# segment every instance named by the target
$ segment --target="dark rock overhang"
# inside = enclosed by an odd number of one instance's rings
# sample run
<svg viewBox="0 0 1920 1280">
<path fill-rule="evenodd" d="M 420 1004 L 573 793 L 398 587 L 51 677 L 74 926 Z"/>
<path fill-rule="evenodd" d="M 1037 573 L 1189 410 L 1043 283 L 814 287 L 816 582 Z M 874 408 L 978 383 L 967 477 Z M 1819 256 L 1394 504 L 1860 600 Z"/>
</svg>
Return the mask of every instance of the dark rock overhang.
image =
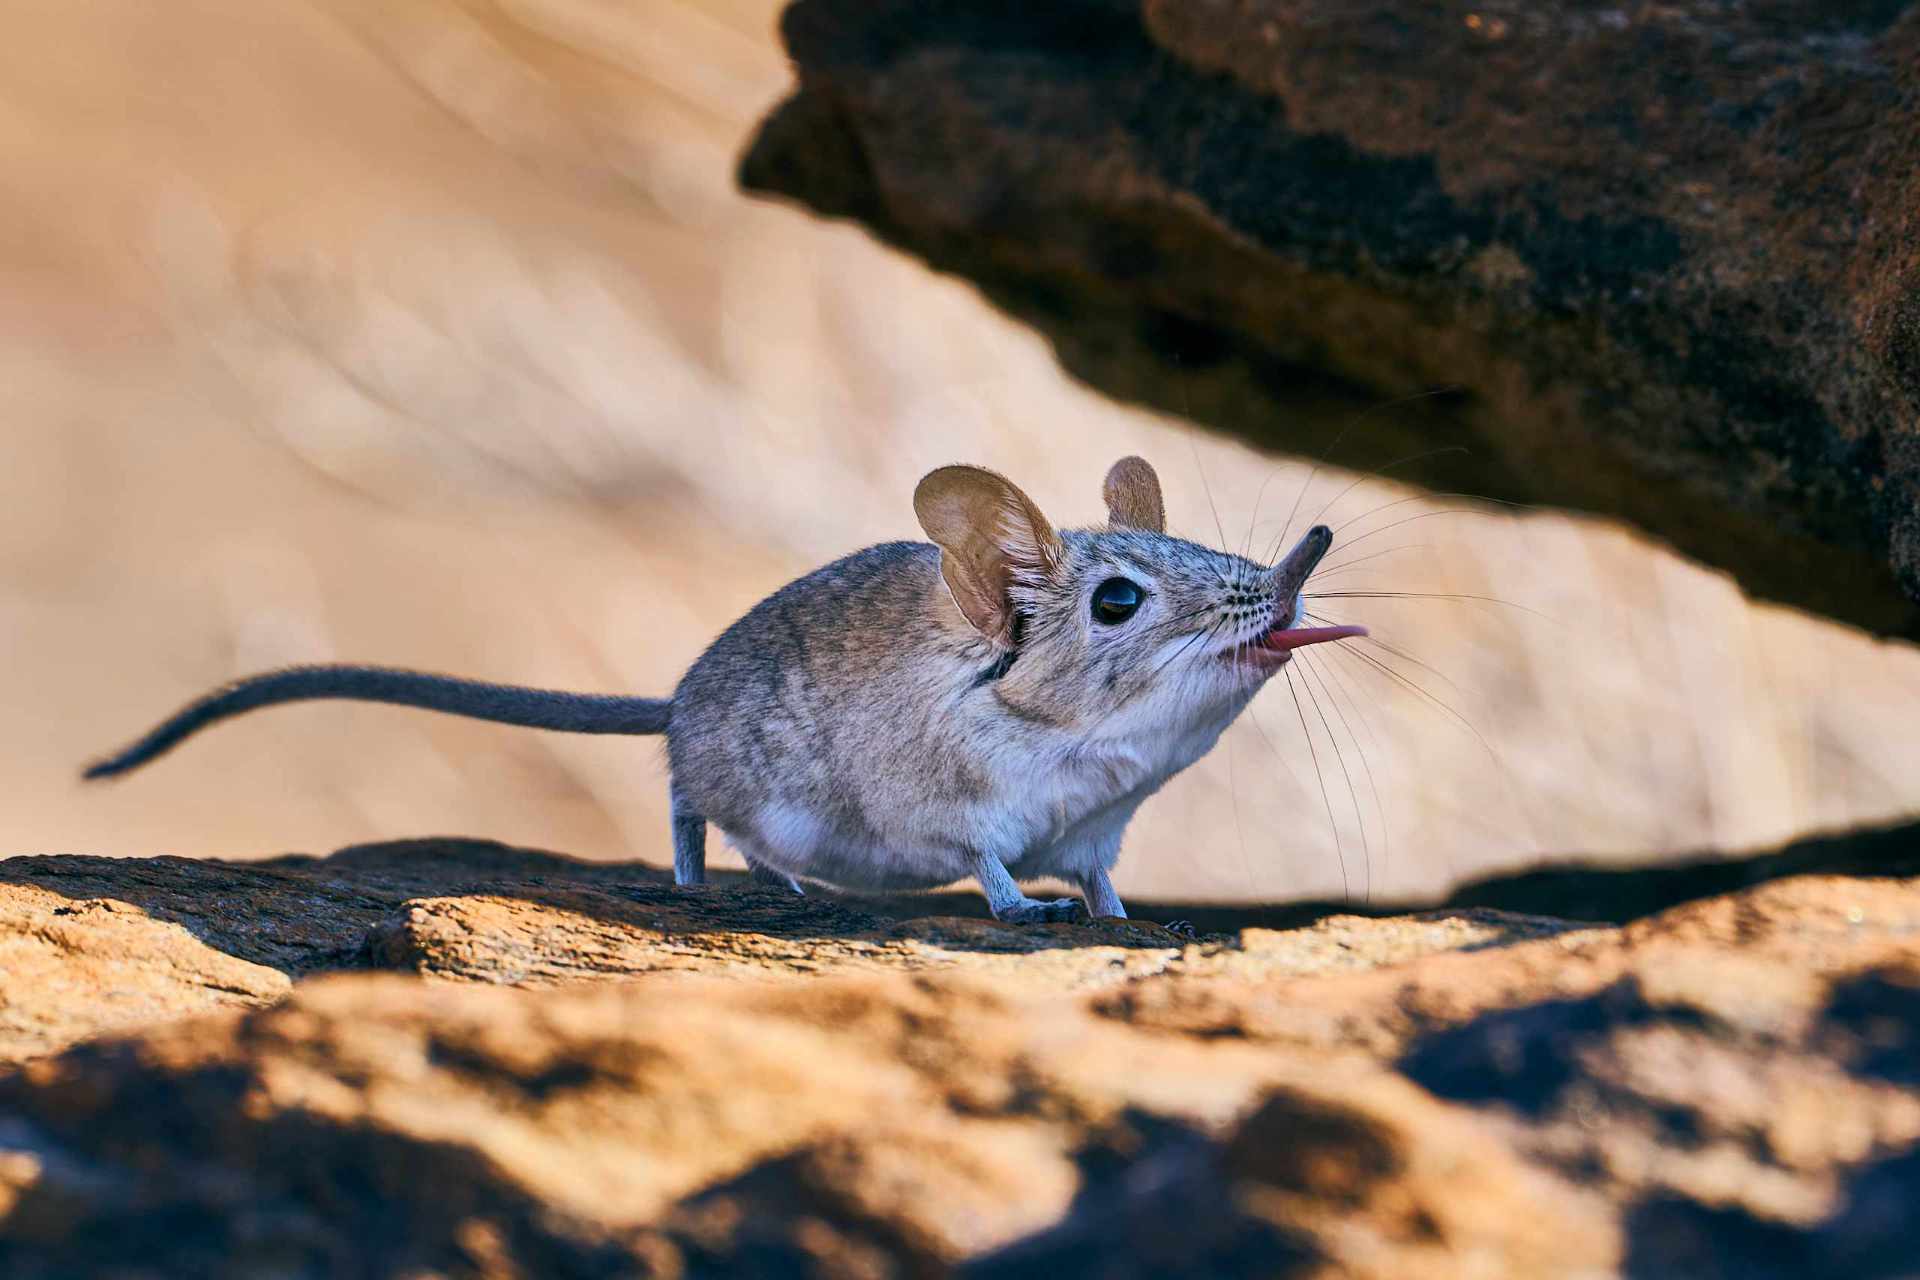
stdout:
<svg viewBox="0 0 1920 1280">
<path fill-rule="evenodd" d="M 1190 416 L 1261 445 L 1370 469 L 1401 459 L 1392 475 L 1427 487 L 1614 516 L 1734 575 L 1749 592 L 1889 635 L 1920 636 L 1920 24 L 1905 2 L 1617 5 L 1553 2 L 1396 4 L 1372 0 L 1053 0 L 799 0 L 782 24 L 800 87 L 766 122 L 741 166 L 743 185 L 862 223 L 888 242 L 975 283 L 992 302 L 1047 334 L 1068 371 L 1110 394 Z M 1437 387 L 1459 389 L 1398 406 L 1334 448 L 1325 408 L 1372 406 Z"/>
</svg>

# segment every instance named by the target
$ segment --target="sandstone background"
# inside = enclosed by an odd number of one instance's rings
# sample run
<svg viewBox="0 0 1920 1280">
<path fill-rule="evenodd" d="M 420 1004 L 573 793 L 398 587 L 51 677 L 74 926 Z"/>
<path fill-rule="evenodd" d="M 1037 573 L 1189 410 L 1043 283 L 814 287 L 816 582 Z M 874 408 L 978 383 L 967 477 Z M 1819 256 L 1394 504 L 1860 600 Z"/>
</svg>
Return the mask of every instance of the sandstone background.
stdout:
<svg viewBox="0 0 1920 1280">
<path fill-rule="evenodd" d="M 1141 451 L 1162 469 L 1175 524 L 1194 537 L 1274 537 L 1308 472 L 1109 403 L 1063 378 L 1040 340 L 858 232 L 737 194 L 732 167 L 753 123 L 789 84 L 769 3 L 275 0 L 18 6 L 0 49 L 0 342 L 0 847 L 7 851 L 258 856 L 449 831 L 606 858 L 666 860 L 665 789 L 657 743 L 571 739 L 352 705 L 288 708 L 226 727 L 117 787 L 81 788 L 77 765 L 218 680 L 281 662 L 354 658 L 578 688 L 664 691 L 711 634 L 786 578 L 859 544 L 914 533 L 907 493 L 929 466 L 969 459 L 1008 471 L 1063 523 L 1097 517 L 1097 479 L 1114 456 Z M 1338 676 L 1359 744 L 1306 709 L 1310 752 L 1285 687 L 1269 691 L 1224 747 L 1145 810 L 1118 871 L 1122 895 L 1234 898 L 1340 894 L 1417 895 L 1476 872 L 1562 855 L 1629 858 L 1772 843 L 1804 830 L 1907 815 L 1920 806 L 1920 655 L 1742 598 L 1728 582 L 1607 526 L 1524 514 L 1433 518 L 1383 532 L 1353 554 L 1407 545 L 1344 576 L 1349 587 L 1496 595 L 1521 607 L 1447 601 L 1347 602 L 1340 610 L 1443 674 L 1405 668 L 1468 719 L 1499 759 L 1429 701 L 1356 667 Z M 1408 495 L 1376 480 L 1340 497 L 1333 523 Z M 1300 510 L 1314 513 L 1355 478 L 1322 468 Z M 1355 466 L 1379 466 L 1364 421 L 1345 430 Z M 1411 501 L 1342 532 L 1349 539 L 1426 509 Z"/>
</svg>

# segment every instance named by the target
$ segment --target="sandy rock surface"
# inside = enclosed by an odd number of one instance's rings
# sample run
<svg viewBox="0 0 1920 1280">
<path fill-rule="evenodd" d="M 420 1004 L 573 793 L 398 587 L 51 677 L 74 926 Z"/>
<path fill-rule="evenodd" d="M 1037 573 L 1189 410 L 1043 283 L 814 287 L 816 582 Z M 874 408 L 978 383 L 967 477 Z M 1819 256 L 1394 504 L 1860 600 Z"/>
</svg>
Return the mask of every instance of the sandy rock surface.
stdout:
<svg viewBox="0 0 1920 1280">
<path fill-rule="evenodd" d="M 1193 940 L 1159 926 L 1175 904 L 1143 906 L 1143 920 L 1012 928 L 983 918 L 970 897 L 804 900 L 737 882 L 677 891 L 658 870 L 443 839 L 241 864 L 174 859 L 12 858 L 0 871 L 0 1266 L 9 1276 L 168 1275 L 1434 1276 L 1903 1274 L 1920 1183 L 1920 879 L 1797 873 L 1604 925 L 1469 905 L 1395 915 L 1178 907 L 1201 927 Z"/>
</svg>

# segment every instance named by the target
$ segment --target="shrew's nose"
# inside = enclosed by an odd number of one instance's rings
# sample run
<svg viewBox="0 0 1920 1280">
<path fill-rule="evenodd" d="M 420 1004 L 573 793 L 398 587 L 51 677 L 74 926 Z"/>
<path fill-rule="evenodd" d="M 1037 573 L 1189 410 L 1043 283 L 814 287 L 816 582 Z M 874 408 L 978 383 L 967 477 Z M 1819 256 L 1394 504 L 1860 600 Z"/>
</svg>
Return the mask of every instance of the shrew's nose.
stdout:
<svg viewBox="0 0 1920 1280">
<path fill-rule="evenodd" d="M 1332 530 L 1324 525 L 1316 525 L 1309 530 L 1273 571 L 1273 587 L 1275 594 L 1286 600 L 1294 597 L 1332 545 Z"/>
</svg>

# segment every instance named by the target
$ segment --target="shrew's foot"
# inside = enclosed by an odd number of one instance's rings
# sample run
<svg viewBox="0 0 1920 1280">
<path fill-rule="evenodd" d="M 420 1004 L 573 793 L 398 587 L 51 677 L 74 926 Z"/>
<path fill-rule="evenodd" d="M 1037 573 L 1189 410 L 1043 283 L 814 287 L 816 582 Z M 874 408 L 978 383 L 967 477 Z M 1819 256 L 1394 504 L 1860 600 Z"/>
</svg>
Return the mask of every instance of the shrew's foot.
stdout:
<svg viewBox="0 0 1920 1280">
<path fill-rule="evenodd" d="M 1024 898 L 997 913 L 996 918 L 1006 923 L 1023 924 L 1082 921 L 1088 918 L 1084 905 L 1079 898 L 1066 897 L 1050 901 L 1046 901 Z"/>
</svg>

